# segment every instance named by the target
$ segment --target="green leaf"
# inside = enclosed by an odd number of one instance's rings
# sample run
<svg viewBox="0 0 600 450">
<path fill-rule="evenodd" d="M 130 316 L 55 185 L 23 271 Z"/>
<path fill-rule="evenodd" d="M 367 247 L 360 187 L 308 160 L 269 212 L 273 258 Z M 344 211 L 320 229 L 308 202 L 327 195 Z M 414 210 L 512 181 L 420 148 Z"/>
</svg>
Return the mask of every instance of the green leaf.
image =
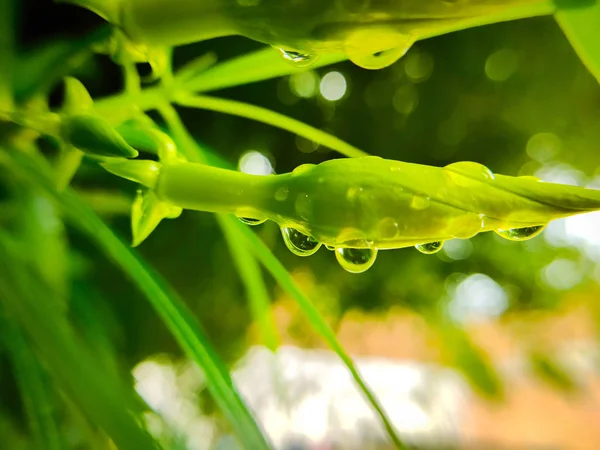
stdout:
<svg viewBox="0 0 600 450">
<path fill-rule="evenodd" d="M 4 153 L 4 158 L 0 160 L 7 163 L 14 172 L 20 174 L 22 179 L 40 189 L 53 199 L 70 221 L 89 235 L 106 255 L 110 258 L 134 281 L 150 302 L 174 337 L 190 359 L 197 363 L 204 372 L 209 390 L 224 414 L 232 425 L 244 447 L 260 450 L 270 448 L 260 430 L 236 390 L 224 364 L 213 349 L 206 335 L 184 303 L 176 293 L 130 249 L 126 247 L 98 217 L 69 190 L 59 194 L 54 188 L 50 174 L 29 157 L 17 151 Z"/>
<path fill-rule="evenodd" d="M 224 233 L 231 254 L 235 265 L 246 288 L 251 311 L 254 321 L 259 328 L 264 345 L 273 351 L 276 350 L 279 344 L 279 338 L 275 323 L 271 311 L 271 305 L 266 287 L 258 263 L 249 250 L 241 234 L 239 225 L 234 217 L 218 215 L 217 219 Z"/>
<path fill-rule="evenodd" d="M 250 230 L 240 225 L 240 232 L 249 247 L 257 258 L 273 276 L 284 291 L 290 295 L 295 301 L 313 329 L 340 358 L 349 371 L 355 382 L 360 390 L 379 417 L 388 435 L 396 447 L 400 449 L 407 448 L 398 435 L 388 415 L 360 374 L 354 363 L 337 339 L 334 332 L 324 319 L 312 302 L 308 299 L 294 281 L 290 274 L 262 241 Z"/>
<path fill-rule="evenodd" d="M 257 236 L 240 222 L 235 222 L 230 225 L 238 228 L 240 237 L 242 237 L 248 247 L 288 294 L 294 299 L 313 328 L 342 360 L 350 372 L 359 388 L 380 418 L 390 438 L 398 449 L 406 447 L 396 433 L 390 419 L 370 389 L 361 377 L 352 360 L 337 340 L 333 331 L 325 321 L 318 311 L 298 287 L 284 267 Z M 164 105 L 160 110 L 182 151 L 190 161 L 205 162 L 206 159 L 202 151 L 184 126 L 174 108 L 169 105 Z"/>
<path fill-rule="evenodd" d="M 0 284 L 0 297 L 10 319 L 18 322 L 47 366 L 56 382 L 85 412 L 93 421 L 103 428 L 120 449 L 149 449 L 156 448 L 154 441 L 138 424 L 134 415 L 134 395 L 100 366 L 86 348 L 81 345 L 63 314 L 56 306 L 60 301 L 55 298 L 53 289 L 37 276 L 31 268 L 23 262 L 5 235 L 0 235 L 0 271 L 3 275 L 3 280 Z"/>
<path fill-rule="evenodd" d="M 587 6 L 583 6 L 579 8 L 571 8 L 559 9 L 556 15 L 556 20 L 574 48 L 577 54 L 588 69 L 596 79 L 600 82 L 600 3 L 592 1 Z"/>
<path fill-rule="evenodd" d="M 284 115 L 261 107 L 237 101 L 207 96 L 180 95 L 175 101 L 182 106 L 210 110 L 254 120 L 286 130 L 322 145 L 337 151 L 342 154 L 349 157 L 357 157 L 368 155 L 361 150 L 326 132 Z"/>
<path fill-rule="evenodd" d="M 64 448 L 57 421 L 56 408 L 56 397 L 47 374 L 26 339 L 18 325 L 10 321 L 0 313 L 0 334 L 5 348 L 7 348 L 12 366 L 26 412 L 30 433 L 36 443 L 36 448 L 40 450 L 59 450 Z"/>
<path fill-rule="evenodd" d="M 210 67 L 206 70 L 198 73 L 195 77 L 186 77 L 185 82 L 181 87 L 193 92 L 207 92 L 271 79 L 307 70 L 307 68 L 300 68 L 285 61 L 277 50 L 269 47 L 237 57 Z M 348 59 L 344 54 L 328 54 L 319 58 L 309 69 L 314 69 L 336 63 Z"/>
</svg>

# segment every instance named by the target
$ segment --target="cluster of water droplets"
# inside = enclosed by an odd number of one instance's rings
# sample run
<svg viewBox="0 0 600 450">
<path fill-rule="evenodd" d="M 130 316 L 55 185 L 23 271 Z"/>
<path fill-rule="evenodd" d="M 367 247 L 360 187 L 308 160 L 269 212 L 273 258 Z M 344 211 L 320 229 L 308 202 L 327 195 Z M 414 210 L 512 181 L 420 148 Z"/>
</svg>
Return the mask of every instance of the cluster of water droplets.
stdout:
<svg viewBox="0 0 600 450">
<path fill-rule="evenodd" d="M 356 248 L 325 245 L 328 250 L 335 252 L 336 259 L 342 268 L 351 273 L 362 273 L 372 267 L 379 251 L 376 247 Z M 322 243 L 310 236 L 292 227 L 282 227 L 281 231 L 284 242 L 288 249 L 296 255 L 305 257 L 313 255 L 322 247 Z M 546 225 L 539 225 L 494 231 L 500 236 L 510 241 L 524 241 L 536 237 L 545 229 Z M 444 244 L 443 240 L 414 245 L 416 249 L 423 254 L 430 255 L 440 252 Z M 267 219 L 259 219 L 240 217 L 239 220 L 248 225 L 258 225 L 264 223 Z"/>
</svg>

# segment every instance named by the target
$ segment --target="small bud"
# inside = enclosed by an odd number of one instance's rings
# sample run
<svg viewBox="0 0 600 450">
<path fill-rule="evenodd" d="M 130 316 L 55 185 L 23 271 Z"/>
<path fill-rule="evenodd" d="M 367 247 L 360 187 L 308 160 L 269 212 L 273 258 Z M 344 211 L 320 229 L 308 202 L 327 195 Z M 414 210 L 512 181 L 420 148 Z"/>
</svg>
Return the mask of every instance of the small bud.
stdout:
<svg viewBox="0 0 600 450">
<path fill-rule="evenodd" d="M 69 114 L 73 114 L 91 109 L 93 106 L 93 100 L 85 87 L 78 79 L 71 77 L 66 77 L 64 81 L 65 85 L 65 98 L 63 108 L 63 112 Z"/>
<path fill-rule="evenodd" d="M 123 138 L 106 120 L 94 115 L 88 114 L 77 114 L 79 115 L 68 116 L 64 118 L 61 130 L 62 137 L 70 144 L 79 149 L 87 153 L 98 156 L 121 157 L 132 158 L 137 156 L 138 152 L 128 144 Z"/>
<path fill-rule="evenodd" d="M 150 235 L 163 219 L 168 218 L 176 218 L 181 214 L 182 210 L 159 199 L 155 192 L 151 190 L 143 190 L 139 189 L 133 205 L 131 218 L 133 241 L 131 246 L 135 247 L 139 245 Z"/>
<path fill-rule="evenodd" d="M 103 161 L 100 165 L 108 171 L 115 175 L 141 184 L 151 189 L 155 188 L 160 170 L 161 164 L 157 162 L 148 160 L 130 160 L 113 158 Z"/>
</svg>

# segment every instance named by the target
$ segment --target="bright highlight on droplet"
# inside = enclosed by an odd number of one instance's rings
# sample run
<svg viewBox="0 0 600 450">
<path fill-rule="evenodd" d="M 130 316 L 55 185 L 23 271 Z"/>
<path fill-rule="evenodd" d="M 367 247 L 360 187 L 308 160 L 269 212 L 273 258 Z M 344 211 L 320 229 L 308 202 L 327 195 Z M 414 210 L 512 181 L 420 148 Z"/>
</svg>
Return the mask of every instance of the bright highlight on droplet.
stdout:
<svg viewBox="0 0 600 450">
<path fill-rule="evenodd" d="M 273 173 L 273 169 L 272 165 L 270 161 L 266 156 L 261 153 L 257 151 L 248 151 L 242 155 L 239 161 L 239 170 L 244 173 L 256 175 L 269 175 Z"/>
<path fill-rule="evenodd" d="M 345 77 L 341 73 L 336 71 L 332 71 L 323 76 L 319 86 L 321 95 L 327 100 L 332 101 L 336 101 L 341 99 L 345 95 L 347 88 L 347 83 Z"/>
</svg>

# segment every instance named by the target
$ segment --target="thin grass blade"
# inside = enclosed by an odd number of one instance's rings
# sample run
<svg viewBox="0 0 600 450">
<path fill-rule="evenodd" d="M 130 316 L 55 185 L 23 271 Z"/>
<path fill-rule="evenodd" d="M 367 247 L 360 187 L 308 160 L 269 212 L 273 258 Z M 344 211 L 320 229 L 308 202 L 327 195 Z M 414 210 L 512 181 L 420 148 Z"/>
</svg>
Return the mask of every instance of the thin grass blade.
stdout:
<svg viewBox="0 0 600 450">
<path fill-rule="evenodd" d="M 586 7 L 560 9 L 556 14 L 556 20 L 574 48 L 577 54 L 588 69 L 596 79 L 600 82 L 600 3 L 591 1 Z"/>
<path fill-rule="evenodd" d="M 88 417 L 100 426 L 120 449 L 152 449 L 157 447 L 150 435 L 140 427 L 133 413 L 134 409 L 133 393 L 125 388 L 117 379 L 110 377 L 87 350 L 83 347 L 62 313 L 56 306 L 60 302 L 54 296 L 54 290 L 37 276 L 30 266 L 25 263 L 19 255 L 14 253 L 15 248 L 3 234 L 0 238 L 0 297 L 10 319 L 18 322 L 29 338 L 59 386 L 83 409 Z"/>
<path fill-rule="evenodd" d="M 62 440 L 57 421 L 56 408 L 56 398 L 48 376 L 18 325 L 10 321 L 0 313 L 0 336 L 8 353 L 19 389 L 24 406 L 30 433 L 36 444 L 36 448 L 40 450 L 59 450 L 66 448 Z"/>
<path fill-rule="evenodd" d="M 128 247 L 84 204 L 69 189 L 60 194 L 55 190 L 51 175 L 29 157 L 15 151 L 5 154 L 7 161 L 14 172 L 20 174 L 21 178 L 33 184 L 54 200 L 66 217 L 76 226 L 88 234 L 105 254 L 110 258 L 133 280 L 148 299 L 189 358 L 198 364 L 204 372 L 208 387 L 216 402 L 235 430 L 240 441 L 245 447 L 260 450 L 270 448 L 258 426 L 236 390 L 224 364 L 217 355 L 204 332 L 184 303 L 174 291 Z"/>
<path fill-rule="evenodd" d="M 271 311 L 271 306 L 269 297 L 259 265 L 252 253 L 248 251 L 245 241 L 241 235 L 235 218 L 228 216 L 216 216 L 219 224 L 223 230 L 231 254 L 235 265 L 246 288 L 248 298 L 252 315 L 254 320 L 260 331 L 262 343 L 271 350 L 275 351 L 279 345 L 279 338 L 275 323 Z"/>
<path fill-rule="evenodd" d="M 182 95 L 177 98 L 177 103 L 182 106 L 205 109 L 246 118 L 264 123 L 293 133 L 337 151 L 342 154 L 349 157 L 354 157 L 367 156 L 367 154 L 361 150 L 330 134 L 292 118 L 265 108 L 237 101 L 224 99 L 215 97 L 195 95 Z"/>
</svg>

